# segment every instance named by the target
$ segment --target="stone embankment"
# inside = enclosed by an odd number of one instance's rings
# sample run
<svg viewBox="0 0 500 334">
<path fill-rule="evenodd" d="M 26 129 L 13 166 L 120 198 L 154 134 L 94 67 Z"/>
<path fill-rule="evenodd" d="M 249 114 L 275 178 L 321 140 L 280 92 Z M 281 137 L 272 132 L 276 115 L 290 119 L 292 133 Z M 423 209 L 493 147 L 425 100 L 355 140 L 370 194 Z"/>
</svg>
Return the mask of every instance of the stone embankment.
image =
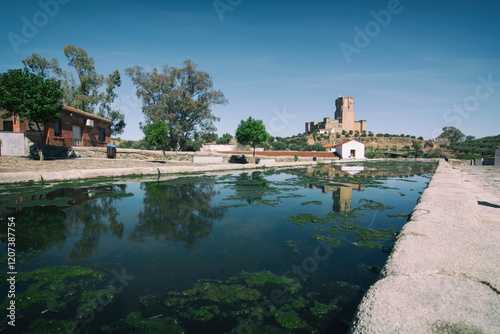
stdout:
<svg viewBox="0 0 500 334">
<path fill-rule="evenodd" d="M 38 161 L 22 157 L 4 157 L 0 158 L 0 184 L 31 182 L 45 182 L 86 179 L 111 178 L 134 176 L 160 175 L 186 173 L 197 173 L 217 171 L 249 170 L 267 167 L 298 167 L 318 164 L 311 159 L 304 161 L 275 162 L 267 161 L 261 164 L 249 163 L 244 164 L 234 163 L 214 163 L 210 161 L 206 163 L 197 163 L 190 161 L 141 160 L 123 159 L 95 159 L 82 158 Z M 214 156 L 205 156 L 209 158 Z"/>
<path fill-rule="evenodd" d="M 423 193 L 408 222 L 402 230 L 378 281 L 368 290 L 359 306 L 351 329 L 351 333 L 500 333 L 500 193 L 496 188 L 484 183 L 481 179 L 452 167 L 442 160 L 427 188 Z M 498 183 L 500 172 L 498 167 L 494 172 Z"/>
</svg>

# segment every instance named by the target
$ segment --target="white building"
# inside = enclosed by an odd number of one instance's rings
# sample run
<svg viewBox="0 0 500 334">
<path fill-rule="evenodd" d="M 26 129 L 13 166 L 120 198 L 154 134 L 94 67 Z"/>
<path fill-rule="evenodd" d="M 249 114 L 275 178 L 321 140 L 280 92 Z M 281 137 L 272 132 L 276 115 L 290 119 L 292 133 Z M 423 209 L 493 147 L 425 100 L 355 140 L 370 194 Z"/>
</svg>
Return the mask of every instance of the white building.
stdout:
<svg viewBox="0 0 500 334">
<path fill-rule="evenodd" d="M 327 151 L 336 153 L 344 159 L 364 159 L 365 157 L 364 153 L 365 145 L 355 140 L 350 140 L 343 143 L 337 144 L 332 144 L 324 145 L 327 149 Z"/>
</svg>

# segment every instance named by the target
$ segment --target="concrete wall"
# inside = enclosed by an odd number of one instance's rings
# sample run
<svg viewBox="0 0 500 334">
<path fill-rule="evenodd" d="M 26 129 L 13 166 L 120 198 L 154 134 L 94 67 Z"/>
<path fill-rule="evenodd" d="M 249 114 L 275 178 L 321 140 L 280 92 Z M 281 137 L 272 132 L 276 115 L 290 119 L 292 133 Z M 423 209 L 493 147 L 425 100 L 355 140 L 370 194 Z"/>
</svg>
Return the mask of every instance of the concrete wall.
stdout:
<svg viewBox="0 0 500 334">
<path fill-rule="evenodd" d="M 235 151 L 237 145 L 228 145 L 210 144 L 203 144 L 203 145 L 200 151 L 203 152 L 222 151 Z"/>
<path fill-rule="evenodd" d="M 499 200 L 484 194 L 484 188 L 474 184 L 466 174 L 454 169 L 442 159 L 440 164 L 412 213 L 410 221 L 405 225 L 398 236 L 392 252 L 381 274 L 380 280 L 370 287 L 358 308 L 351 332 L 356 334 L 397 333 L 497 333 L 500 326 L 500 273 L 499 269 L 500 249 L 500 233 L 493 217 L 497 217 L 493 210 L 485 221 L 481 212 L 478 203 L 478 195 L 494 204 Z"/>
<path fill-rule="evenodd" d="M 25 156 L 24 133 L 20 132 L 0 132 L 0 139 L 2 143 L 1 150 L 1 155 Z"/>
<path fill-rule="evenodd" d="M 500 164 L 500 147 L 496 147 L 495 152 L 495 165 L 499 166 Z"/>
</svg>

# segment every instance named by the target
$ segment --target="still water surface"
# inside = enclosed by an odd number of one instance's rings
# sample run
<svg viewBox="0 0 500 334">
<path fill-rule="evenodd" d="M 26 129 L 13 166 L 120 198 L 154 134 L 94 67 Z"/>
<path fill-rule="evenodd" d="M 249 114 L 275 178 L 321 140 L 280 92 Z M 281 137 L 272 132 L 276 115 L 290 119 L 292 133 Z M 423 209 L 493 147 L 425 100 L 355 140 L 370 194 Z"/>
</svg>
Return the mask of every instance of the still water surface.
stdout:
<svg viewBox="0 0 500 334">
<path fill-rule="evenodd" d="M 364 293 L 375 281 L 388 256 L 396 235 L 407 220 L 436 165 L 422 162 L 378 162 L 279 170 L 267 170 L 236 174 L 188 176 L 162 180 L 108 182 L 48 185 L 44 187 L 22 186 L 0 188 L 0 213 L 5 224 L 8 217 L 16 217 L 16 331 L 3 320 L 2 330 L 15 332 L 150 333 L 344 333 Z M 7 273 L 7 236 L 5 227 L 0 237 L 2 244 L 2 274 Z M 8 285 L 2 282 L 3 309 L 7 304 Z"/>
</svg>

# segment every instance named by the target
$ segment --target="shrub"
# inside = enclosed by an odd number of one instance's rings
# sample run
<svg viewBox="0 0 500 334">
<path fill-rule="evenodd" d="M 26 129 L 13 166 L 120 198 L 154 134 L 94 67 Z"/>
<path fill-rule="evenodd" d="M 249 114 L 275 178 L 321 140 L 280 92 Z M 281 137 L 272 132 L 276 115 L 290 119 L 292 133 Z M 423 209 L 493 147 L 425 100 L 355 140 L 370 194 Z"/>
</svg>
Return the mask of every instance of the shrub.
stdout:
<svg viewBox="0 0 500 334">
<path fill-rule="evenodd" d="M 426 153 L 426 157 L 429 158 L 436 158 L 440 157 L 442 153 L 442 149 L 438 148 L 435 148 Z"/>
<path fill-rule="evenodd" d="M 186 143 L 184 150 L 187 151 L 199 151 L 200 149 L 203 145 L 203 141 L 201 140 L 197 140 L 195 141 L 191 140 Z"/>
<path fill-rule="evenodd" d="M 282 141 L 279 141 L 272 143 L 272 146 L 273 150 L 286 150 L 288 147 L 287 143 Z"/>
<path fill-rule="evenodd" d="M 217 144 L 224 145 L 228 144 L 232 138 L 233 138 L 231 134 L 227 133 L 224 133 L 222 137 L 217 139 L 216 142 Z"/>
<path fill-rule="evenodd" d="M 120 142 L 117 146 L 119 148 L 131 148 L 133 144 L 133 141 L 122 141 L 124 142 Z"/>
<path fill-rule="evenodd" d="M 232 155 L 229 160 L 229 163 L 236 163 L 247 164 L 248 162 L 247 158 L 243 155 L 239 156 L 240 155 Z"/>
<path fill-rule="evenodd" d="M 294 161 L 298 161 L 299 159 L 298 155 L 296 153 L 294 156 Z"/>
</svg>

